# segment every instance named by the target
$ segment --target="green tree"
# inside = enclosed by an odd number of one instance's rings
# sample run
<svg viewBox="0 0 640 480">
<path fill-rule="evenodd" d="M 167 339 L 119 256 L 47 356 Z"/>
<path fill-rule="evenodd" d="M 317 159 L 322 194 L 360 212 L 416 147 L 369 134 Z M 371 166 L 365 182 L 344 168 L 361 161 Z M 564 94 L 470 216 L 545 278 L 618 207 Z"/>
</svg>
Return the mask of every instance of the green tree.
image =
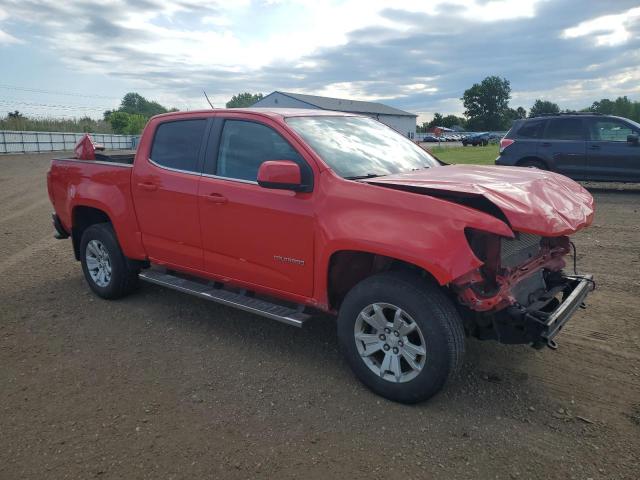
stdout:
<svg viewBox="0 0 640 480">
<path fill-rule="evenodd" d="M 252 106 L 255 103 L 263 98 L 263 93 L 252 94 L 248 92 L 244 92 L 233 96 L 226 104 L 226 108 L 243 108 Z"/>
<path fill-rule="evenodd" d="M 515 109 L 509 108 L 507 112 L 506 111 L 506 116 L 509 122 L 513 122 L 514 120 L 526 118 L 526 111 L 523 107 L 519 107 Z"/>
<path fill-rule="evenodd" d="M 631 119 L 636 121 L 640 121 L 640 102 L 632 101 L 625 96 L 619 97 L 614 100 L 606 99 L 602 99 L 599 101 L 595 101 L 588 110 L 597 113 L 620 116 Z"/>
<path fill-rule="evenodd" d="M 125 134 L 136 135 L 140 134 L 147 123 L 148 119 L 142 115 L 138 114 L 130 114 L 129 117 L 128 122 L 125 129 Z"/>
<path fill-rule="evenodd" d="M 169 112 L 169 110 L 157 102 L 148 100 L 139 94 L 134 92 L 130 92 L 125 95 L 118 110 L 124 112 L 131 114 L 139 114 L 149 118 L 156 115 Z"/>
<path fill-rule="evenodd" d="M 140 134 L 148 120 L 145 116 L 138 114 L 131 114 L 120 111 L 115 111 L 108 118 L 108 120 L 114 133 L 134 135 Z"/>
<path fill-rule="evenodd" d="M 130 115 L 128 113 L 120 111 L 116 111 L 111 113 L 107 119 L 110 124 L 112 128 L 114 133 L 119 134 L 125 134 L 129 123 L 129 119 Z"/>
<path fill-rule="evenodd" d="M 452 128 L 455 126 L 465 127 L 465 119 L 451 114 L 448 115 L 444 116 L 442 119 L 441 126 L 448 128 Z"/>
<path fill-rule="evenodd" d="M 510 121 L 508 104 L 511 94 L 511 90 L 510 83 L 507 79 L 496 76 L 490 76 L 465 91 L 461 99 L 465 109 L 465 115 L 467 118 L 467 128 L 474 130 L 501 130 L 508 127 Z"/>
<path fill-rule="evenodd" d="M 556 114 L 560 113 L 560 107 L 556 103 L 546 100 L 536 99 L 534 103 L 529 112 L 529 116 L 530 118 L 538 116 L 542 114 Z"/>
<path fill-rule="evenodd" d="M 433 117 L 431 121 L 427 124 L 427 128 L 433 128 L 443 126 L 442 123 L 444 117 L 440 113 L 436 112 Z"/>
</svg>

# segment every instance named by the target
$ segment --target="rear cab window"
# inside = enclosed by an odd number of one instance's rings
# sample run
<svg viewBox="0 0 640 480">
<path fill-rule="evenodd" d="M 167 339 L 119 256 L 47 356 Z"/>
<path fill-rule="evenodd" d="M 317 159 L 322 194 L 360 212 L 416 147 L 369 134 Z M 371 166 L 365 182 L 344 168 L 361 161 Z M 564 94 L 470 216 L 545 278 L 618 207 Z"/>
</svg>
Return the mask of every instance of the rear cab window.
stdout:
<svg viewBox="0 0 640 480">
<path fill-rule="evenodd" d="M 554 118 L 549 120 L 544 136 L 545 139 L 554 140 L 560 140 L 585 141 L 585 131 L 583 119 L 579 118 L 569 118 Z"/>
<path fill-rule="evenodd" d="M 161 167 L 187 172 L 199 172 L 199 155 L 207 123 L 206 119 L 194 119 L 192 120 L 179 120 L 162 123 L 157 127 L 154 135 L 150 158 L 152 162 Z"/>
</svg>

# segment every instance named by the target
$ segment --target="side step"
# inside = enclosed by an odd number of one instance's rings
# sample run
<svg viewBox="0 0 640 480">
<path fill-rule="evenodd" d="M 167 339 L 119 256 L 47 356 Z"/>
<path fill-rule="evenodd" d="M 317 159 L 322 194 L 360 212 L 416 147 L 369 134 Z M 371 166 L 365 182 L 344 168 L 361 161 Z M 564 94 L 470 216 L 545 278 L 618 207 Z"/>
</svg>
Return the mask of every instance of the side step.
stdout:
<svg viewBox="0 0 640 480">
<path fill-rule="evenodd" d="M 295 309 L 220 288 L 216 288 L 210 284 L 202 283 L 156 270 L 150 269 L 141 271 L 138 277 L 142 280 L 196 296 L 208 300 L 232 307 L 298 327 L 302 327 L 304 323 L 311 316 Z"/>
</svg>

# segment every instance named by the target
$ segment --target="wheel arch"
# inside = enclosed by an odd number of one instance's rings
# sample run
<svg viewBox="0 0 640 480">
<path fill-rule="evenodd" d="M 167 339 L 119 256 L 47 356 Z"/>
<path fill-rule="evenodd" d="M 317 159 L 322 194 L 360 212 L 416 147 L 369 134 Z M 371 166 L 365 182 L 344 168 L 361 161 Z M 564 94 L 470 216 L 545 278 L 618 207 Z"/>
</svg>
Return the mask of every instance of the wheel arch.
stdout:
<svg viewBox="0 0 640 480">
<path fill-rule="evenodd" d="M 437 285 L 441 283 L 432 272 L 417 264 L 409 261 L 365 250 L 344 249 L 335 251 L 330 255 L 326 275 L 326 291 L 329 310 L 338 310 L 347 293 L 356 285 L 363 280 L 373 275 L 387 271 L 412 271 L 431 280 Z"/>
<path fill-rule="evenodd" d="M 108 213 L 104 210 L 93 206 L 83 205 L 75 205 L 72 210 L 71 217 L 71 234 L 74 253 L 76 260 L 80 260 L 80 245 L 83 233 L 86 229 L 92 225 L 100 223 L 107 223 L 111 224 L 115 232 L 115 227 Z"/>
<path fill-rule="evenodd" d="M 520 159 L 516 162 L 516 166 L 522 166 L 527 162 L 534 162 L 542 164 L 547 170 L 551 170 L 549 163 L 545 160 L 539 157 L 539 156 L 530 155 Z"/>
</svg>

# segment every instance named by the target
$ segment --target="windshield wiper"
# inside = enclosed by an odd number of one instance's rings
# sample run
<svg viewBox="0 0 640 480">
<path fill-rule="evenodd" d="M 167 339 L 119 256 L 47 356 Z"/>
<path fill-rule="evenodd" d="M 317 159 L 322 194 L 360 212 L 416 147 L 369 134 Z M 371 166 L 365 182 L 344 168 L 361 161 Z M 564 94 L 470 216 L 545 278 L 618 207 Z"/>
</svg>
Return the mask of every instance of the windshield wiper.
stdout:
<svg viewBox="0 0 640 480">
<path fill-rule="evenodd" d="M 384 175 L 382 175 L 370 173 L 368 174 L 356 176 L 350 176 L 344 177 L 345 179 L 350 180 L 358 180 L 363 179 L 374 178 L 379 177 Z"/>
</svg>

